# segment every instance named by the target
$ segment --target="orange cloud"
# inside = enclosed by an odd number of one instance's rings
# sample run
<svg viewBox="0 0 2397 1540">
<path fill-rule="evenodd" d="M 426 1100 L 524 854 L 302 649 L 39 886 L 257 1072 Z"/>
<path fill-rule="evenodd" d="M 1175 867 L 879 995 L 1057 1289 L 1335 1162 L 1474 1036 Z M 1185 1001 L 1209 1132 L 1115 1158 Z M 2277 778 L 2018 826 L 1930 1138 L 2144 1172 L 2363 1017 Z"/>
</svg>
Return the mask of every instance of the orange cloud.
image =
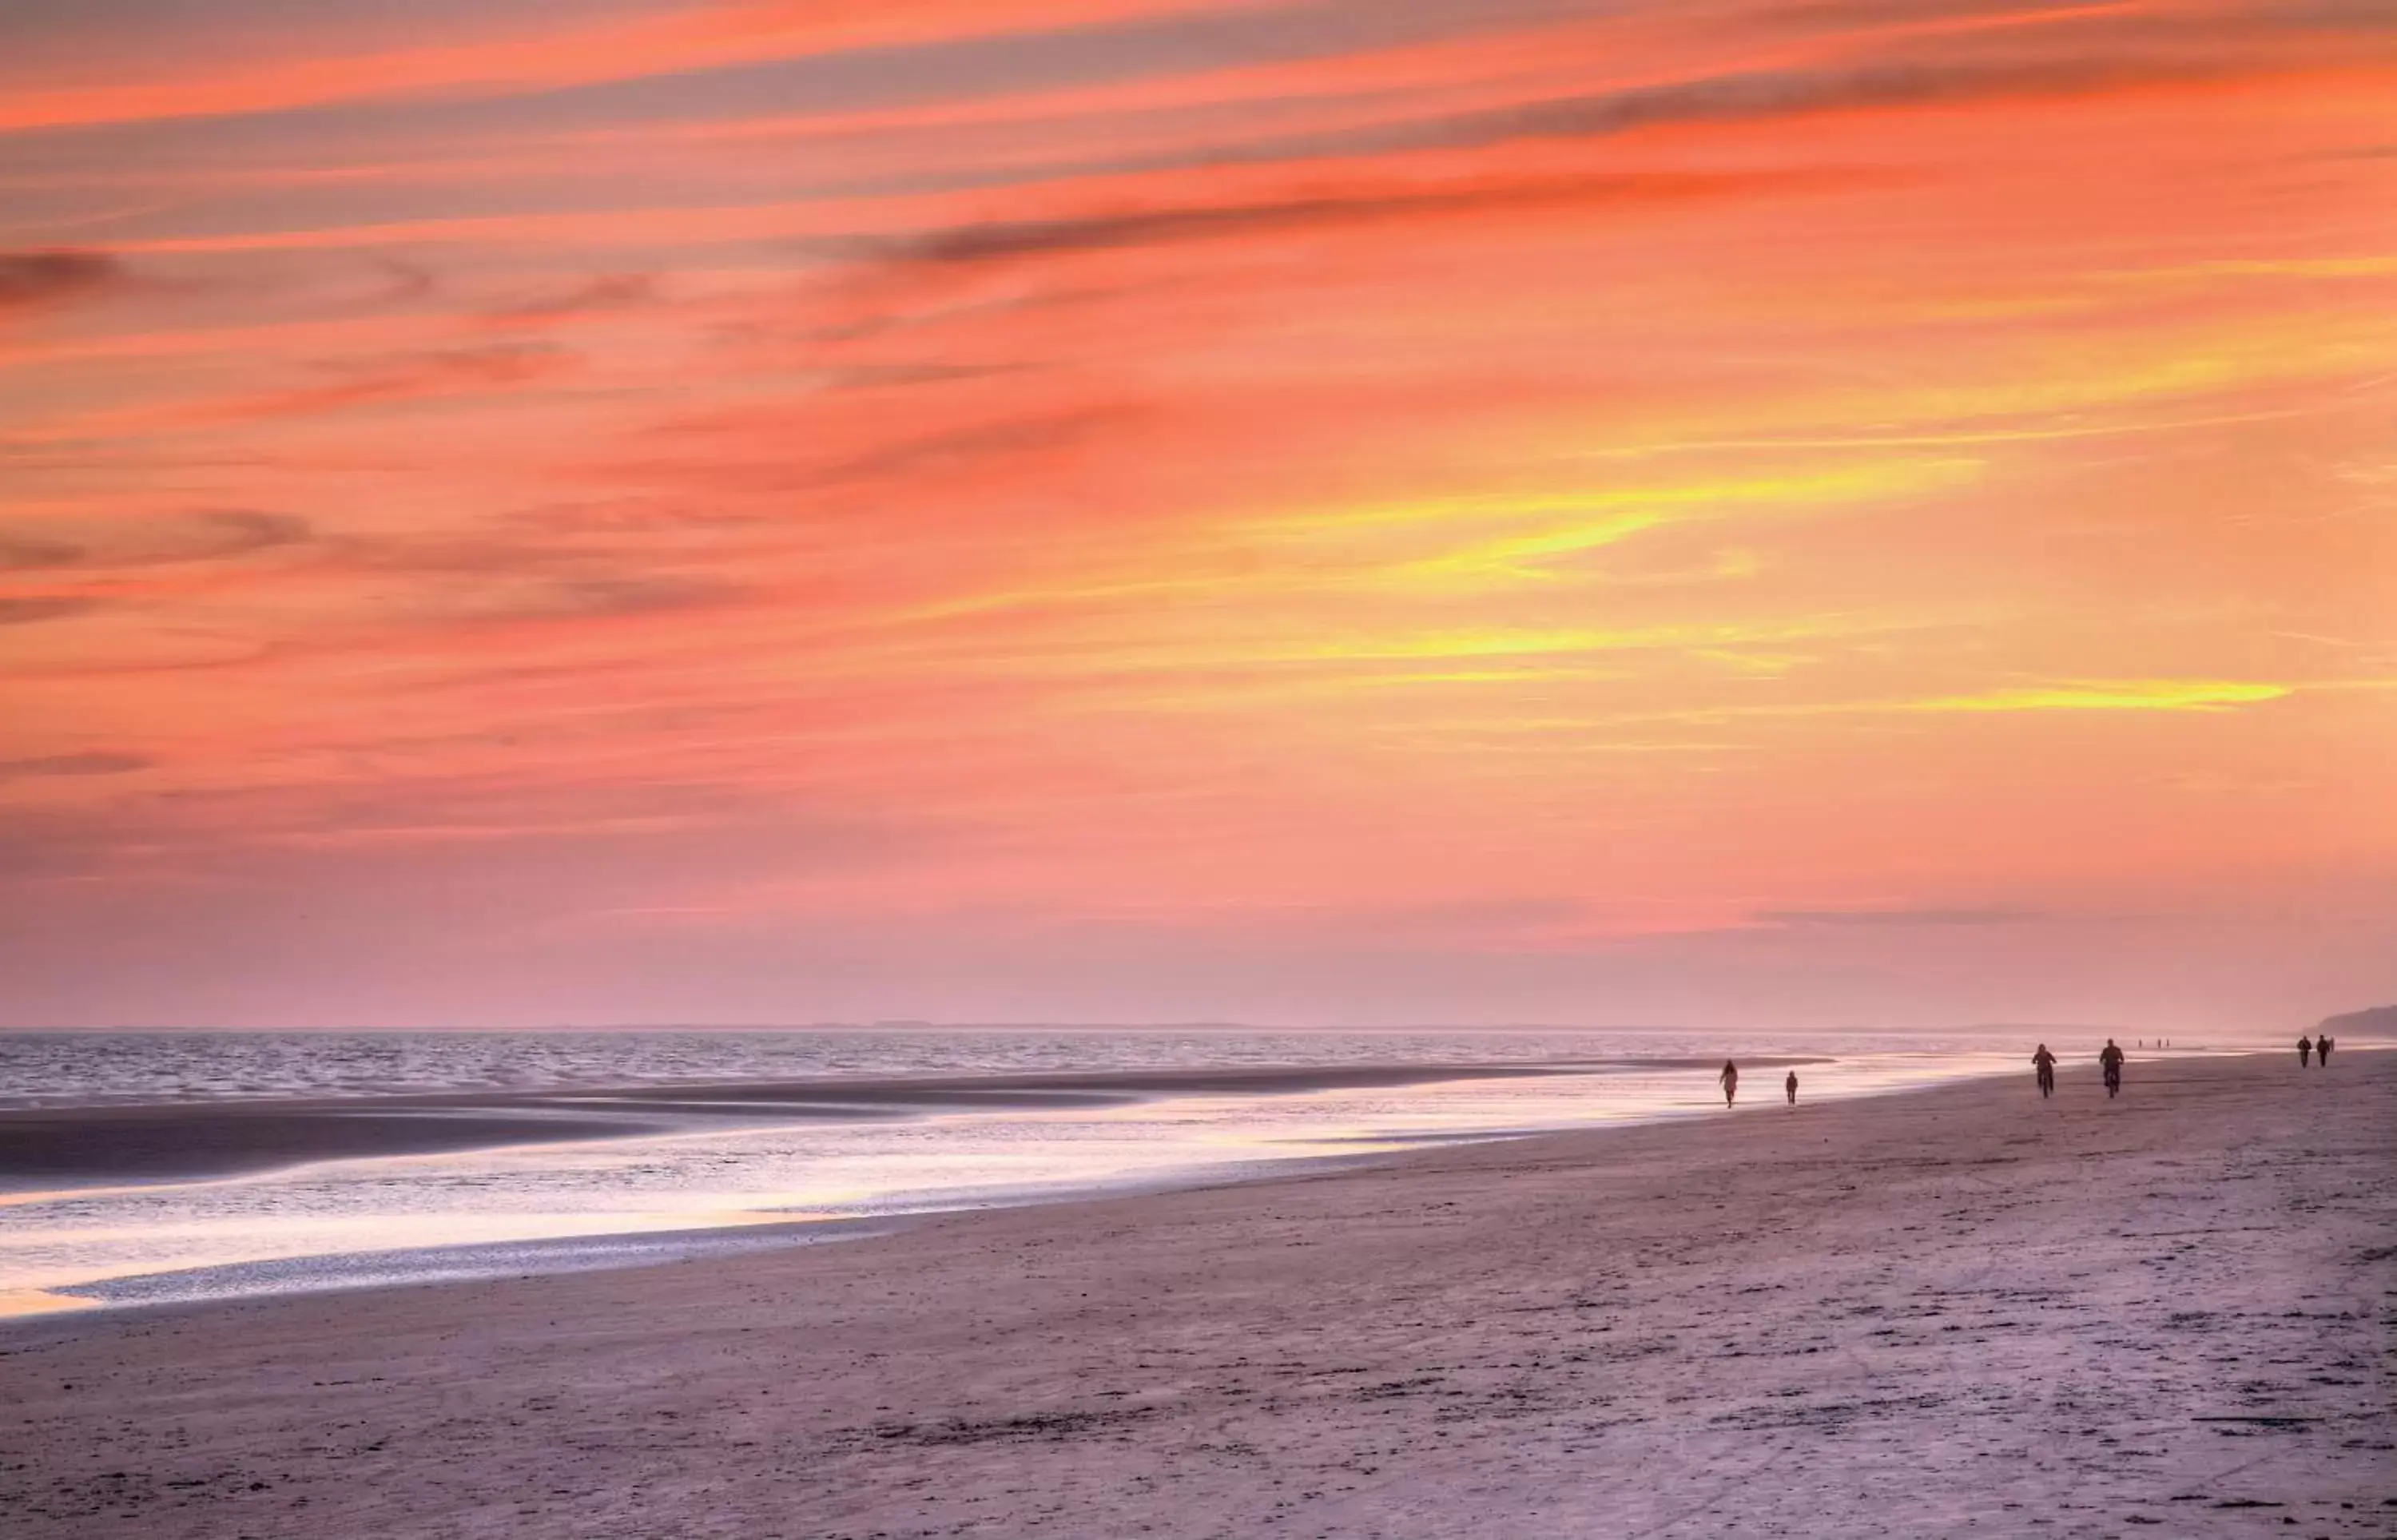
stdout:
<svg viewBox="0 0 2397 1540">
<path fill-rule="evenodd" d="M 266 62 L 229 69 L 156 68 L 148 79 L 115 79 L 13 92 L 0 114 L 0 132 L 208 117 L 265 114 L 337 103 L 421 98 L 451 99 L 530 92 L 957 36 L 1050 30 L 1155 11 L 1140 0 L 921 0 L 901 10 L 854 0 L 739 0 L 732 4 L 660 6 L 657 14 L 557 28 L 534 28 L 452 44 L 380 48 L 310 35 Z"/>
</svg>

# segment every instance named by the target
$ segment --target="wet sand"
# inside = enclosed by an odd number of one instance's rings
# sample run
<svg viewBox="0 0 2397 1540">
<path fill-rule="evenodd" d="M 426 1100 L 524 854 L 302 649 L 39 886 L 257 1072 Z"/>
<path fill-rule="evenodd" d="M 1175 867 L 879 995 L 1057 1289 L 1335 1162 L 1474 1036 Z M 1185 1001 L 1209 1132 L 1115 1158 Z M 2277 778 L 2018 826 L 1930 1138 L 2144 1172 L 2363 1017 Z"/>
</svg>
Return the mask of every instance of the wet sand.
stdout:
<svg viewBox="0 0 2397 1540">
<path fill-rule="evenodd" d="M 903 1117 L 946 1111 L 1100 1108 L 1176 1095 L 1265 1095 L 1586 1072 L 1590 1066 L 1530 1062 L 1248 1068 L 904 1079 L 832 1079 L 524 1092 L 452 1093 L 328 1099 L 265 1098 L 108 1107 L 0 1109 L 0 1191 L 229 1176 L 328 1160 L 460 1151 L 505 1146 L 648 1135 L 702 1126 Z M 1695 1061 L 1610 1060 L 1605 1069 L 1696 1068 Z"/>
<path fill-rule="evenodd" d="M 2024 1078 L 1788 1110 L 1775 1100 L 1683 1122 L 1439 1150 L 1253 1185 L 947 1217 L 872 1240 L 623 1271 L 90 1315 L 0 1325 L 0 1509 L 11 1536 L 535 1536 L 2113 1534 L 2385 1535 L 2397 1532 L 2397 1426 L 2390 1357 L 2397 1295 L 2397 1054 L 2346 1051 L 2327 1073 L 2288 1059 L 2134 1061 L 2124 1099 L 2109 1104 L 2085 1069 L 2042 1105 Z"/>
</svg>

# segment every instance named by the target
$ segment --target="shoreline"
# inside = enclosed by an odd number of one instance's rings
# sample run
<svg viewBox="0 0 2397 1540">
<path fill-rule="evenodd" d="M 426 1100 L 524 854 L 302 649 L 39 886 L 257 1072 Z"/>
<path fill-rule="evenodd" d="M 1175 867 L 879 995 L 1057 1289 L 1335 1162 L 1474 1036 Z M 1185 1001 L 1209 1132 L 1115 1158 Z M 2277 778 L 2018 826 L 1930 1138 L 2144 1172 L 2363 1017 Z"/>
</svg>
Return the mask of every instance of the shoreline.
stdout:
<svg viewBox="0 0 2397 1540">
<path fill-rule="evenodd" d="M 1708 1061 L 1628 1057 L 1603 1061 L 1546 1060 L 1268 1067 L 688 1082 L 510 1091 L 464 1091 L 349 1096 L 222 1098 L 0 1109 L 0 1200 L 12 1193 L 144 1182 L 167 1184 L 256 1174 L 331 1160 L 447 1153 L 786 1122 L 872 1121 L 955 1112 L 1092 1109 L 1211 1093 L 1272 1095 L 1482 1080 L 1543 1078 L 1649 1069 L 1696 1068 Z M 1754 1060 L 1774 1068 L 1827 1061 L 1817 1055 Z"/>
<path fill-rule="evenodd" d="M 25 1438 L 0 1494 L 34 1537 L 137 1520 L 154 1536 L 502 1531 L 517 1535 L 1091 1533 L 1398 1535 L 1721 1533 L 1929 1533 L 2110 1534 L 2148 1522 L 2173 1533 L 2383 1534 L 2397 1511 L 2397 1432 L 2385 1346 L 2397 1275 L 2397 1204 L 2383 1176 L 2397 1148 L 2397 1055 L 2357 1049 L 2327 1073 L 2260 1057 L 2143 1060 L 2118 1104 L 2076 1069 L 2048 1105 L 2011 1080 L 1425 1150 L 1246 1183 L 931 1217 L 866 1240 L 619 1270 L 40 1318 L 0 1324 L 0 1392 L 19 1407 Z"/>
<path fill-rule="evenodd" d="M 222 1187 L 322 1164 L 534 1150 L 545 1147 L 770 1130 L 778 1122 L 899 1119 L 953 1113 L 1110 1109 L 1191 1095 L 1295 1095 L 1312 1091 L 1535 1079 L 1603 1079 L 1609 1074 L 1712 1068 L 1712 1059 L 1626 1056 L 1594 1063 L 1573 1060 L 1286 1067 L 842 1080 L 824 1106 L 826 1082 L 714 1082 L 551 1093 L 431 1093 L 368 1101 L 262 1097 L 232 1105 L 276 1134 L 356 1109 L 363 1128 L 403 1147 L 355 1150 L 329 1140 L 296 1162 L 246 1170 L 11 1189 L 0 1162 L 0 1215 L 49 1203 Z M 589 1215 L 593 1228 L 401 1246 L 277 1254 L 116 1272 L 86 1280 L 0 1285 L 0 1321 L 79 1312 L 217 1303 L 234 1299 L 643 1266 L 781 1244 L 811 1244 L 947 1215 L 1267 1181 L 1463 1145 L 1541 1138 L 1589 1129 L 1707 1115 L 1706 1106 L 1640 1111 L 1608 1121 L 1336 1134 L 1284 1139 L 1279 1151 L 1172 1169 L 1041 1179 L 960 1195 L 813 1212 L 811 1205 L 763 1206 L 706 1224 L 627 1226 L 605 1212 Z M 102 1142 L 132 1125 L 163 1136 L 225 1125 L 206 1102 L 45 1109 L 19 1120 L 20 1136 L 38 1139 L 47 1124 L 62 1123 Z M 490 1139 L 489 1130 L 514 1128 L 459 1109 L 535 1101 L 553 1113 L 599 1101 L 659 1110 L 717 1102 L 723 1122 L 577 1122 L 564 1116 L 531 1124 L 541 1137 Z M 1757 1069 L 1840 1062 L 1835 1056 L 1782 1055 L 1748 1061 Z M 422 1144 L 409 1144 L 410 1124 L 392 1122 L 392 1102 L 428 1118 Z M 1895 1094 L 1917 1086 L 1828 1092 L 1832 1097 Z M 1932 1084 L 1992 1072 L 1958 1069 Z"/>
<path fill-rule="evenodd" d="M 1239 1165 L 1000 1189 L 979 1201 L 836 1217 L 783 1217 L 765 1210 L 739 1222 L 678 1229 L 598 1230 L 503 1241 L 275 1257 L 116 1275 L 82 1283 L 0 1292 L 0 1324 L 100 1310 L 204 1308 L 238 1300 L 422 1286 L 663 1265 L 770 1245 L 807 1245 L 992 1211 L 1066 1205 L 1270 1183 L 1343 1168 L 1387 1165 L 1467 1146 L 1522 1143 L 1707 1118 L 1721 1110 L 1709 1104 L 1595 1124 L 1346 1135 L 1318 1139 L 1322 1153 L 1266 1156 Z M 746 1109 L 760 1097 L 810 1094 L 828 1083 L 857 1091 L 830 1115 L 911 1117 L 955 1111 L 1045 1109 L 1058 1102 L 947 1098 L 955 1092 L 1133 1091 L 1143 1094 L 1066 1101 L 1074 1107 L 1118 1106 L 1201 1090 L 1248 1090 L 1260 1095 L 1300 1094 L 1309 1090 L 1435 1083 L 1440 1081 L 1560 1076 L 1592 1072 L 1573 1061 L 1503 1062 L 1449 1066 L 1245 1067 L 1216 1070 L 856 1079 L 841 1081 L 714 1082 L 545 1092 L 412 1093 L 386 1097 L 280 1098 L 0 1109 L 0 1148 L 9 1112 L 56 1112 L 88 1121 L 104 1136 L 118 1114 L 202 1113 L 225 1107 L 251 1109 L 271 1120 L 400 1103 L 434 1114 L 462 1107 L 615 1099 L 659 1106 L 697 1094 Z M 0 1162 L 0 1212 L 32 1201 L 221 1182 L 327 1161 L 468 1153 L 698 1131 L 690 1125 L 609 1122 L 598 1134 L 560 1133 L 550 1138 L 312 1156 L 292 1165 L 169 1176 L 121 1185 L 68 1184 L 51 1191 L 13 1189 Z M 1814 1095 L 1808 1105 L 1920 1095 L 2012 1073 L 1971 1070 L 1925 1083 Z M 273 1289 L 174 1290 L 221 1275 L 324 1276 Z M 1606 1069 L 1711 1069 L 1713 1059 L 1647 1057 L 1604 1061 Z M 2142 1064 L 2253 1055 L 2253 1050 L 2196 1050 L 2148 1058 Z M 1748 1058 L 1755 1070 L 1838 1062 L 1834 1055 Z M 578 1253 L 654 1252 L 637 1260 L 585 1264 Z M 886 1112 L 878 1102 L 924 1092 L 921 1106 Z M 496 1271 L 475 1263 L 483 1254 L 510 1255 L 511 1266 Z"/>
<path fill-rule="evenodd" d="M 1319 1155 L 1270 1157 L 1231 1168 L 1192 1172 L 1180 1178 L 1147 1176 L 1007 1191 L 972 1202 L 841 1216 L 782 1216 L 770 1213 L 710 1227 L 664 1229 L 605 1230 L 504 1241 L 280 1257 L 113 1276 L 85 1282 L 0 1293 L 0 1334 L 12 1324 L 106 1313 L 197 1311 L 257 1301 L 382 1291 L 449 1288 L 467 1284 L 707 1262 L 725 1256 L 882 1237 L 931 1222 L 1001 1212 L 1043 1209 L 1259 1185 L 1403 1159 L 1438 1148 L 1552 1136 L 1583 1130 L 1560 1129 L 1428 1138 L 1413 1147 L 1369 1153 L 1328 1148 Z M 225 1278 L 291 1280 L 281 1287 L 207 1288 L 206 1281 Z"/>
</svg>

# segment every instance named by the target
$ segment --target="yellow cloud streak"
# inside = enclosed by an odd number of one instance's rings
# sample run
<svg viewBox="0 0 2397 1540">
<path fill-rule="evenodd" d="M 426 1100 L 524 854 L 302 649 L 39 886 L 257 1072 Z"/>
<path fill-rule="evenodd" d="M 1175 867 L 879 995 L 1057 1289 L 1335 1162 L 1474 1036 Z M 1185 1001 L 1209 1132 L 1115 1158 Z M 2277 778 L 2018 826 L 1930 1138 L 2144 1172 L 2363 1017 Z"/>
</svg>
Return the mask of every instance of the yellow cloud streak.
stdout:
<svg viewBox="0 0 2397 1540">
<path fill-rule="evenodd" d="M 1477 716 L 1445 723 L 1418 720 L 1407 724 L 1409 731 L 1424 732 L 1450 728 L 1480 734 L 1514 733 L 1551 737 L 1613 729 L 1633 724 L 1675 722 L 1723 724 L 1736 719 L 1785 719 L 1926 713 L 2009 713 L 2059 710 L 2112 711 L 2226 712 L 2238 707 L 2323 690 L 2389 687 L 2397 682 L 2350 681 L 2280 684 L 2255 682 L 2170 680 L 2076 680 L 1973 694 L 1916 699 L 1739 705 L 1527 717 Z"/>
<path fill-rule="evenodd" d="M 1949 458 L 1860 462 L 1826 471 L 1592 490 L 1464 496 L 1262 516 L 1232 526 L 1235 531 L 1269 539 L 1348 530 L 1491 522 L 1567 514 L 1610 513 L 1631 523 L 1627 534 L 1695 509 L 1702 517 L 1721 510 L 1784 504 L 1809 506 L 1932 490 L 1977 474 L 1979 460 Z"/>
<path fill-rule="evenodd" d="M 1913 711 L 2158 710 L 2181 711 L 2215 711 L 2289 696 L 2302 686 L 2251 682 L 2136 680 L 2132 681 L 2079 681 L 1903 703 L 1891 709 Z"/>
<path fill-rule="evenodd" d="M 1225 659 L 1233 662 L 1328 662 L 1568 656 L 1616 652 L 1708 649 L 1849 634 L 1859 629 L 1851 621 L 1827 620 L 1759 627 L 1736 624 L 1653 627 L 1621 631 L 1587 628 L 1459 630 L 1339 642 Z"/>
<path fill-rule="evenodd" d="M 2120 271 L 2094 275 L 2096 282 L 2139 284 L 2238 278 L 2350 278 L 2369 279 L 2397 276 L 2397 255 L 2374 253 L 2316 258 L 2225 259 L 2171 266 Z"/>
<path fill-rule="evenodd" d="M 1420 632 L 1326 643 L 1232 649 L 1199 645 L 1041 658 L 1012 657 L 998 667 L 1016 679 L 1043 677 L 1070 686 L 1059 705 L 1124 706 L 1142 710 L 1256 706 L 1277 700 L 1403 691 L 1466 690 L 1478 695 L 1514 687 L 1623 682 L 1637 673 L 1571 660 L 1652 653 L 1710 658 L 1721 647 L 1886 631 L 1899 625 L 1837 617 L 1772 626 L 1725 624 L 1613 631 L 1590 629 L 1498 629 Z M 1589 728 L 1601 724 L 1563 718 L 1559 724 Z"/>
<path fill-rule="evenodd" d="M 1608 714 L 1574 719 L 1572 724 L 1587 729 L 1634 723 L 1672 722 L 1721 724 L 1734 719 L 1801 718 L 1930 713 L 2010 713 L 2049 711 L 2151 711 L 2216 713 L 2304 693 L 2358 687 L 2363 682 L 2291 683 L 2150 679 L 2147 680 L 2073 680 L 1968 694 L 1912 699 L 1732 705 Z"/>
<path fill-rule="evenodd" d="M 1979 360 L 1966 378 L 1895 389 L 1848 390 L 1787 402 L 1752 434 L 1665 431 L 1651 439 L 1569 452 L 1570 458 L 1601 461 L 1703 451 L 1970 446 L 2147 433 L 2312 415 L 2321 408 L 2264 407 L 2184 415 L 2177 419 L 2079 420 L 2090 413 L 2132 411 L 2271 389 L 2385 373 L 2397 359 L 2397 323 L 2346 310 L 2289 314 L 2153 340 L 2121 339 L 2109 345 L 2053 340 L 2009 357 Z M 1881 431 L 1811 432 L 1809 427 L 1835 423 L 1872 423 Z"/>
<path fill-rule="evenodd" d="M 2057 442 L 2166 433 L 2319 416 L 2319 406 L 2305 406 L 2112 423 L 1945 431 L 1821 436 L 1692 439 L 1615 446 L 1587 452 L 1579 458 L 1624 460 L 1702 453 L 1777 453 L 1852 449 L 1964 447 Z"/>
<path fill-rule="evenodd" d="M 1280 513 L 1209 525 L 1188 539 L 1145 558 L 1142 570 L 962 596 L 908 607 L 891 618 L 905 624 L 1021 611 L 1217 597 L 1253 599 L 1377 586 L 1467 591 L 1497 582 L 1553 578 L 1534 564 L 1600 550 L 1661 527 L 1725 519 L 1760 510 L 1807 509 L 1927 494 L 1975 481 L 1985 462 L 1964 458 L 1910 458 L 1839 466 L 1828 471 L 1594 490 L 1458 497 Z M 1533 522 L 1539 526 L 1423 555 L 1394 556 L 1377 538 L 1413 530 L 1436 535 L 1449 525 L 1482 525 Z M 1743 555 L 1695 576 L 1718 579 L 1751 575 L 1757 567 L 1752 556 Z M 1328 565 L 1320 554 L 1326 545 L 1350 548 Z"/>
<path fill-rule="evenodd" d="M 1922 495 L 1967 484 L 1978 478 L 1984 462 L 1969 458 L 1938 458 L 1861 464 L 1812 474 L 1756 478 L 1668 489 L 1663 497 L 1630 492 L 1600 495 L 1607 500 L 1629 501 L 1636 506 L 1596 521 L 1551 526 L 1400 564 L 1391 574 L 1403 579 L 1464 580 L 1550 576 L 1531 564 L 1602 549 L 1660 525 L 1695 523 L 1761 509 L 1810 509 Z"/>
</svg>

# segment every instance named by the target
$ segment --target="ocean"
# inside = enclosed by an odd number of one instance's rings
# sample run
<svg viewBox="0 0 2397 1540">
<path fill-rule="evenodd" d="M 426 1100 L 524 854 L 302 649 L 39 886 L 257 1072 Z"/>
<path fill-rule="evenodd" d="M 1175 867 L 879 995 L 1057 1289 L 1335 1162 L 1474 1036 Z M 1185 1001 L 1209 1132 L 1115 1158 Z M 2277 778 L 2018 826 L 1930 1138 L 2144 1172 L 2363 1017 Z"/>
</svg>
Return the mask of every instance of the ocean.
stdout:
<svg viewBox="0 0 2397 1540">
<path fill-rule="evenodd" d="M 855 1236 L 928 1213 L 1251 1178 L 1306 1162 L 1379 1160 L 1413 1147 L 1722 1112 L 1715 1074 L 1727 1056 L 1743 1062 L 1742 1115 L 1801 1115 L 1809 1104 L 2025 1069 L 2041 1031 L 2074 1062 L 2095 1050 L 2052 1028 L 1932 1034 L 1503 1030 L 1346 1031 L 893 1027 L 794 1030 L 0 1033 L 0 1313 L 23 1313 L 610 1266 Z M 1783 1107 L 1781 1078 L 1792 1067 L 1802 1080 L 1798 1114 Z"/>
</svg>

